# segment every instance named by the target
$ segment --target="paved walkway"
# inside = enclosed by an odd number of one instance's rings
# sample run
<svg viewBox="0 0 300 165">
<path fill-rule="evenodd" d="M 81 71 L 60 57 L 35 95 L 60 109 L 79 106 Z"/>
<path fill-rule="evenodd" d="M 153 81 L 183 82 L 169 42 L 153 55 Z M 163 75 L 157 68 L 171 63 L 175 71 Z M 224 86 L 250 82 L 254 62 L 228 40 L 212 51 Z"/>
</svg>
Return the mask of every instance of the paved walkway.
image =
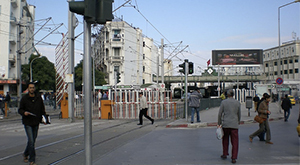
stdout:
<svg viewBox="0 0 300 165">
<path fill-rule="evenodd" d="M 170 128 L 177 127 L 183 127 L 194 128 L 211 126 L 215 126 L 217 125 L 217 121 L 219 109 L 219 107 L 215 107 L 207 110 L 204 110 L 200 111 L 200 118 L 201 122 L 199 123 L 195 123 L 191 124 L 190 121 L 190 116 L 187 121 L 187 119 L 180 119 L 176 120 L 173 122 L 169 123 L 166 127 L 172 127 Z M 241 103 L 241 124 L 251 123 L 256 122 L 252 119 L 258 114 L 254 111 L 254 108 L 250 109 L 250 116 L 248 116 L 248 109 L 246 109 L 245 103 Z M 280 107 L 281 113 L 279 111 L 279 107 L 278 102 L 274 102 L 276 103 L 270 103 L 269 106 L 269 110 L 271 111 L 271 115 L 269 117 L 269 121 L 283 119 L 283 109 L 282 111 Z M 195 121 L 196 119 L 196 115 L 195 113 L 194 120 Z"/>
</svg>

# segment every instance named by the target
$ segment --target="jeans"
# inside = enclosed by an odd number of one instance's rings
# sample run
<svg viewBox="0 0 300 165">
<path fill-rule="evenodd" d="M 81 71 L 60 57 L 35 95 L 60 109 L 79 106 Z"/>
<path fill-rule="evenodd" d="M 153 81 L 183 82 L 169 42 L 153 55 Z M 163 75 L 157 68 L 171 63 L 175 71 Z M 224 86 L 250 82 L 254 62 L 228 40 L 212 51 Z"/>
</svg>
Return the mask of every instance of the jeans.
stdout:
<svg viewBox="0 0 300 165">
<path fill-rule="evenodd" d="M 286 110 L 284 110 L 284 117 L 285 121 L 287 121 L 289 117 L 290 113 L 290 109 Z"/>
<path fill-rule="evenodd" d="M 29 162 L 35 162 L 36 153 L 35 152 L 35 143 L 38 133 L 38 131 L 39 125 L 35 126 L 32 126 L 24 125 L 25 131 L 27 136 L 28 142 L 27 141 L 27 146 L 24 152 L 24 156 L 29 156 Z"/>
<path fill-rule="evenodd" d="M 197 121 L 198 122 L 200 122 L 199 107 L 191 107 L 191 122 L 194 122 L 194 117 L 195 111 L 196 109 Z"/>
</svg>

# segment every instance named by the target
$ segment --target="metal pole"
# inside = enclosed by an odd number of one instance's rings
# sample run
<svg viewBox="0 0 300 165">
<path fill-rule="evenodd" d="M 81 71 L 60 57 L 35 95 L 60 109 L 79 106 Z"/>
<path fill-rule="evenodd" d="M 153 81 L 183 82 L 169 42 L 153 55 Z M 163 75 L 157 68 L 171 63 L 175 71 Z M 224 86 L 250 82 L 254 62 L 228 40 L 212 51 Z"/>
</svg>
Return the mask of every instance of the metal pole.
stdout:
<svg viewBox="0 0 300 165">
<path fill-rule="evenodd" d="M 157 56 L 157 86 L 158 84 L 159 80 L 158 82 L 159 72 L 159 56 Z"/>
<path fill-rule="evenodd" d="M 162 63 L 161 70 L 161 79 L 162 77 L 161 82 L 163 85 L 164 81 L 164 39 L 161 39 L 161 65 Z"/>
<path fill-rule="evenodd" d="M 185 112 L 186 116 L 185 114 L 186 118 L 186 121 L 188 121 L 188 97 L 187 99 L 188 95 L 187 92 L 188 94 L 188 86 L 187 88 L 188 80 L 187 82 L 188 78 L 188 59 L 183 60 L 185 61 Z"/>
<path fill-rule="evenodd" d="M 85 110 L 84 117 L 84 129 L 85 149 L 85 155 L 86 159 L 85 164 L 87 165 L 91 165 L 92 163 L 92 126 L 91 105 L 91 79 L 92 75 L 91 74 L 91 58 L 90 54 L 91 50 L 91 23 L 89 23 L 84 20 L 84 59 L 83 64 L 84 92 L 84 112 Z"/>
<path fill-rule="evenodd" d="M 70 11 L 68 11 L 68 50 L 68 56 L 69 64 L 68 73 L 73 75 L 73 81 L 68 84 L 68 110 L 69 120 L 70 122 L 74 122 L 74 95 L 75 87 L 74 82 L 75 84 L 74 64 L 74 39 L 75 41 L 74 34 L 74 27 L 75 29 L 74 22 L 74 13 Z M 75 0 L 70 0 L 73 1 Z"/>
<path fill-rule="evenodd" d="M 37 59 L 43 57 L 41 56 L 34 58 L 30 63 L 30 82 L 33 82 L 32 75 L 32 65 L 33 61 Z"/>
<path fill-rule="evenodd" d="M 21 28 L 21 22 L 19 22 L 18 31 L 18 38 L 19 42 L 18 44 L 17 65 L 17 77 L 18 81 L 17 94 L 18 101 L 20 101 L 22 92 L 22 86 L 21 71 L 21 50 L 22 52 L 21 47 L 21 35 L 23 32 Z"/>
<path fill-rule="evenodd" d="M 281 75 L 280 76 L 284 81 L 284 77 L 282 77 L 283 67 L 283 63 L 281 66 L 281 48 L 280 33 L 280 8 L 287 6 L 294 3 L 300 2 L 300 0 L 295 0 L 295 1 L 288 3 L 279 7 L 278 8 L 278 50 L 279 50 L 277 66 L 278 66 L 277 69 L 278 67 L 277 71 L 277 75 Z M 280 88 L 278 89 L 277 87 L 278 92 L 278 96 L 279 112 L 282 113 L 281 111 L 280 100 Z"/>
<path fill-rule="evenodd" d="M 220 96 L 220 67 L 218 63 L 218 99 Z"/>
</svg>

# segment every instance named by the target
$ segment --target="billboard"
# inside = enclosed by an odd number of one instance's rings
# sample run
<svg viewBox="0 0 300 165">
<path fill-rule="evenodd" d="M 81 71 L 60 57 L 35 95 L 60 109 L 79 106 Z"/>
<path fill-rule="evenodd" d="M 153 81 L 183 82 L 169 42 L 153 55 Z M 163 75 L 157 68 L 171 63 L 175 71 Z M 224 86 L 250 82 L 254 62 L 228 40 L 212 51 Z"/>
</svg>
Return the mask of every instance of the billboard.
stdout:
<svg viewBox="0 0 300 165">
<path fill-rule="evenodd" d="M 253 49 L 245 50 L 247 49 L 243 50 L 212 50 L 212 65 L 254 65 L 263 64 L 263 50 L 261 49 Z"/>
</svg>

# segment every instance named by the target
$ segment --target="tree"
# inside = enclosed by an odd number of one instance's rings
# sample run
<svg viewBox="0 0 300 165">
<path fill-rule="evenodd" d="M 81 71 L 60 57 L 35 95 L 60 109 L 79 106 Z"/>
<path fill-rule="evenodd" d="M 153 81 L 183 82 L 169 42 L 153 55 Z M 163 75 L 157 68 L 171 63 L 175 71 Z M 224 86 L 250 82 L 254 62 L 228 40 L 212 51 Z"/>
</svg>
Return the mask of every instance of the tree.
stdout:
<svg viewBox="0 0 300 165">
<path fill-rule="evenodd" d="M 75 68 L 75 90 L 78 91 L 82 91 L 83 75 L 83 60 L 81 60 L 79 64 L 78 63 L 76 67 Z M 106 84 L 105 78 L 105 74 L 102 72 L 98 70 L 95 70 L 95 84 L 96 86 L 100 86 Z M 93 76 L 92 79 L 91 86 L 93 82 Z M 92 76 L 93 74 L 93 68 L 92 70 Z"/>
<path fill-rule="evenodd" d="M 36 85 L 36 89 L 37 91 L 42 90 L 55 90 L 55 69 L 54 64 L 50 62 L 47 58 L 43 56 L 43 57 L 35 59 L 32 64 L 32 78 L 33 82 L 37 81 Z M 30 79 L 30 64 L 32 60 L 38 56 L 32 54 L 29 59 L 29 63 L 27 64 L 22 65 L 22 80 L 26 82 L 27 83 L 29 83 Z"/>
</svg>

